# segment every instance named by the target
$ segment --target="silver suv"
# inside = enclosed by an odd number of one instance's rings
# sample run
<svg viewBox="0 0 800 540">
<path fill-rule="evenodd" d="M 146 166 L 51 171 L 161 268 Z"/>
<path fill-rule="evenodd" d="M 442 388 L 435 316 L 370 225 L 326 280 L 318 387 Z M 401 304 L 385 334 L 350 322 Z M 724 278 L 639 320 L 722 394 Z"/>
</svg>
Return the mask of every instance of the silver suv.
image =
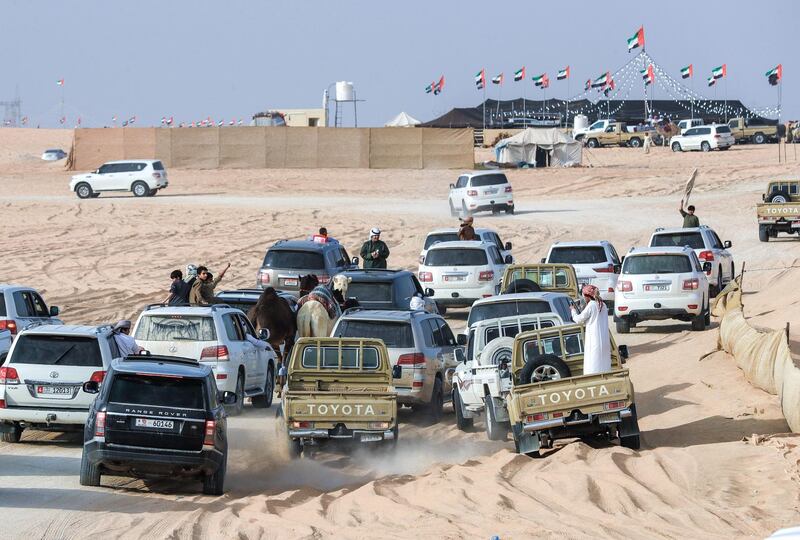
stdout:
<svg viewBox="0 0 800 540">
<path fill-rule="evenodd" d="M 0 284 L 0 331 L 9 330 L 13 336 L 28 326 L 42 324 L 64 324 L 57 316 L 59 312 L 59 308 L 55 306 L 48 307 L 38 292 L 34 288 L 5 284 Z"/>
<path fill-rule="evenodd" d="M 441 316 L 421 311 L 399 311 L 365 310 L 356 308 L 347 311 L 338 321 L 332 332 L 332 337 L 353 337 L 382 339 L 387 347 L 392 365 L 402 366 L 402 376 L 394 382 L 398 397 L 398 403 L 423 409 L 432 421 L 438 422 L 442 415 L 443 402 L 450 401 L 452 393 L 452 375 L 457 365 L 455 355 L 456 339 L 447 323 Z"/>
<path fill-rule="evenodd" d="M 263 289 L 270 286 L 279 291 L 285 291 L 296 295 L 299 293 L 300 277 L 309 274 L 316 275 L 322 285 L 328 283 L 333 276 L 341 272 L 358 268 L 358 257 L 350 258 L 343 245 L 336 242 L 321 243 L 303 240 L 297 241 L 280 240 L 268 249 L 256 279 L 256 286 Z"/>
</svg>

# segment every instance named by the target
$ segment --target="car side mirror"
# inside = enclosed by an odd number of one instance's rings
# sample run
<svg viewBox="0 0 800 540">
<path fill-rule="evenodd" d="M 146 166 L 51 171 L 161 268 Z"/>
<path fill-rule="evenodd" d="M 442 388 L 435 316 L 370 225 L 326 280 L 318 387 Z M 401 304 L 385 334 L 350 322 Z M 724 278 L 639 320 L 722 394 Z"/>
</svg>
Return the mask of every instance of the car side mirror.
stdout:
<svg viewBox="0 0 800 540">
<path fill-rule="evenodd" d="M 509 255 L 507 255 L 504 260 L 505 264 L 512 264 L 513 262 L 513 256 Z"/>
<path fill-rule="evenodd" d="M 707 273 L 712 271 L 712 263 L 710 262 L 704 262 L 702 266 L 703 271 Z"/>
<path fill-rule="evenodd" d="M 57 316 L 58 315 L 60 311 L 59 307 L 55 306 L 51 306 L 49 309 L 49 315 L 53 317 Z"/>
<path fill-rule="evenodd" d="M 622 363 L 629 358 L 629 351 L 627 345 L 619 345 L 618 348 L 618 352 L 621 359 L 621 363 Z"/>
<path fill-rule="evenodd" d="M 427 297 L 433 297 L 434 295 L 434 290 L 431 288 L 426 288 L 424 291 L 424 295 Z"/>
<path fill-rule="evenodd" d="M 402 366 L 398 365 L 394 365 L 392 369 L 392 378 L 394 379 L 398 379 L 402 377 Z"/>
<path fill-rule="evenodd" d="M 450 183 L 449 186 L 450 189 L 455 189 L 455 185 L 452 183 Z"/>
<path fill-rule="evenodd" d="M 726 240 L 723 245 L 727 249 L 732 247 L 732 242 L 728 240 Z"/>
<path fill-rule="evenodd" d="M 512 243 L 510 242 L 506 242 L 504 248 L 507 252 L 508 251 L 512 250 Z"/>
<path fill-rule="evenodd" d="M 463 349 L 461 348 L 456 348 L 454 351 L 455 358 L 457 362 L 464 363 L 467 361 L 466 356 Z"/>
<path fill-rule="evenodd" d="M 259 339 L 263 341 L 268 341 L 270 337 L 270 333 L 269 329 L 265 328 L 263 328 L 259 330 L 258 335 Z"/>
<path fill-rule="evenodd" d="M 468 336 L 465 334 L 458 334 L 456 339 L 459 346 L 466 346 L 468 341 Z"/>
<path fill-rule="evenodd" d="M 545 259 L 544 257 L 540 259 L 540 263 L 545 263 L 546 261 L 546 257 Z"/>
<path fill-rule="evenodd" d="M 359 259 L 358 257 L 354 257 L 351 259 L 351 263 L 356 266 L 359 264 Z"/>
<path fill-rule="evenodd" d="M 99 382 L 95 381 L 86 381 L 82 386 L 83 392 L 90 394 L 97 394 L 99 391 Z"/>
<path fill-rule="evenodd" d="M 235 404 L 237 400 L 237 395 L 233 392 L 225 391 L 218 394 L 218 399 L 222 404 L 227 405 L 231 405 Z"/>
</svg>

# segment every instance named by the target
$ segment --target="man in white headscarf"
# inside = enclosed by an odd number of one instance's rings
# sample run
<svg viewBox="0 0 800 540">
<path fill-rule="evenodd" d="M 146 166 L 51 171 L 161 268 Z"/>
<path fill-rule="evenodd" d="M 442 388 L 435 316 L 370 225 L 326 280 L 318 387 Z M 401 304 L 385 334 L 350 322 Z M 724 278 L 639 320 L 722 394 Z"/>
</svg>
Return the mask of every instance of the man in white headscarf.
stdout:
<svg viewBox="0 0 800 540">
<path fill-rule="evenodd" d="M 137 344 L 134 338 L 129 335 L 131 327 L 131 320 L 120 320 L 115 325 L 113 329 L 113 336 L 122 357 L 126 357 L 130 355 L 137 354 L 143 350 L 143 348 Z"/>
<path fill-rule="evenodd" d="M 611 362 L 610 341 L 608 321 L 608 309 L 600 296 L 599 289 L 592 285 L 585 285 L 582 289 L 582 294 L 587 302 L 585 308 L 579 313 L 575 306 L 570 307 L 574 323 L 585 324 L 584 351 L 584 367 L 583 374 L 587 375 L 611 371 Z"/>
</svg>

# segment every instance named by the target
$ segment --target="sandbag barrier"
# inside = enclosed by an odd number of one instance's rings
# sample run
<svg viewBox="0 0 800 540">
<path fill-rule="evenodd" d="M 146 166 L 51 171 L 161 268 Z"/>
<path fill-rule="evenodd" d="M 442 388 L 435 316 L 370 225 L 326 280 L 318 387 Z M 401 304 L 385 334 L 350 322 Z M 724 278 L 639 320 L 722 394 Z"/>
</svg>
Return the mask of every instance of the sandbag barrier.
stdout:
<svg viewBox="0 0 800 540">
<path fill-rule="evenodd" d="M 731 355 L 750 383 L 763 390 L 779 397 L 783 415 L 793 432 L 800 432 L 800 369 L 794 363 L 788 343 L 787 329 L 763 330 L 752 328 L 745 318 L 742 301 L 741 274 L 718 295 L 713 304 L 712 314 L 720 318 L 718 347 Z"/>
</svg>

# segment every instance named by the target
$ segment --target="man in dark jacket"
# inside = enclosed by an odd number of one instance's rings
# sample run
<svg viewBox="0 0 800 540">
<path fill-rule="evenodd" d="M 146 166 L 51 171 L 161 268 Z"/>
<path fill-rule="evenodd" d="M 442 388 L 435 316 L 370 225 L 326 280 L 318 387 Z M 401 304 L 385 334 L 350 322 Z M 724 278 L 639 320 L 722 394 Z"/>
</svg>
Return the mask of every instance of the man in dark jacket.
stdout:
<svg viewBox="0 0 800 540">
<path fill-rule="evenodd" d="M 478 240 L 473 225 L 474 220 L 472 216 L 467 216 L 463 221 L 460 226 L 458 234 L 459 240 L 466 241 Z"/>
<path fill-rule="evenodd" d="M 187 304 L 189 300 L 190 285 L 183 281 L 183 276 L 181 270 L 174 270 L 170 275 L 172 282 L 170 286 L 169 295 L 164 303 L 171 305 L 178 305 Z"/>
<path fill-rule="evenodd" d="M 388 246 L 380 238 L 381 230 L 376 227 L 371 229 L 370 234 L 370 239 L 363 243 L 360 252 L 363 262 L 363 269 L 376 268 L 384 269 L 388 267 L 386 260 L 390 253 Z"/>
</svg>

